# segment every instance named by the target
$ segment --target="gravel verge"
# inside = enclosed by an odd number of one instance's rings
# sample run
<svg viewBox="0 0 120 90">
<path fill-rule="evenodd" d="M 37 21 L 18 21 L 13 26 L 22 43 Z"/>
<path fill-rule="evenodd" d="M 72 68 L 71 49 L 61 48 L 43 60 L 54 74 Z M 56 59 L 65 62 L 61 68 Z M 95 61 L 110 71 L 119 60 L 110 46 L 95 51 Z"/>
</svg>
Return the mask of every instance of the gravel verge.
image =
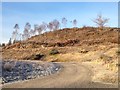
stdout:
<svg viewBox="0 0 120 90">
<path fill-rule="evenodd" d="M 2 70 L 0 70 L 0 78 L 2 78 L 2 84 L 13 82 L 23 80 L 25 80 L 37 78 L 43 76 L 47 76 L 55 73 L 59 71 L 61 67 L 61 65 L 57 63 L 48 62 L 42 63 L 31 62 L 23 61 L 18 61 L 6 60 L 8 61 L 3 60 L 3 62 L 1 59 L 0 64 L 0 68 L 1 66 Z"/>
</svg>

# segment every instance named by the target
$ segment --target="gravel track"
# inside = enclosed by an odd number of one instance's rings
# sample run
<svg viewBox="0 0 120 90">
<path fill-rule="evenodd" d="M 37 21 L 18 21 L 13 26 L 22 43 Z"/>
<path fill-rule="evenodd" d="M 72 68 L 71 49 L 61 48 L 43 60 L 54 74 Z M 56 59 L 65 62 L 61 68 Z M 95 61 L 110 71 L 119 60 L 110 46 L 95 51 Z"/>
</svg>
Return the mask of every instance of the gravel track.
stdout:
<svg viewBox="0 0 120 90">
<path fill-rule="evenodd" d="M 108 84 L 97 82 L 92 82 L 92 78 L 93 74 L 91 70 L 91 69 L 84 65 L 79 63 L 74 63 L 70 62 L 72 63 L 60 63 L 63 67 L 60 71 L 60 72 L 46 77 L 38 78 L 32 80 L 24 81 L 10 84 L 6 84 L 2 87 L 5 88 L 17 88 L 15 87 L 22 88 L 117 88 L 117 85 Z"/>
</svg>

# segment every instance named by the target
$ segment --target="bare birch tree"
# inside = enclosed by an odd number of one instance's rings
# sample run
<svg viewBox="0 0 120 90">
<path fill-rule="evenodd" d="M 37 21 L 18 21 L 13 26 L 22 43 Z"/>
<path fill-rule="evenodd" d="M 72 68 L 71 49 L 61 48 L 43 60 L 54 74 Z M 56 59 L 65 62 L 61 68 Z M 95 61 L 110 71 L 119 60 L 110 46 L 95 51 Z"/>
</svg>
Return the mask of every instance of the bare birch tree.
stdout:
<svg viewBox="0 0 120 90">
<path fill-rule="evenodd" d="M 77 20 L 75 18 L 73 21 L 73 25 L 75 28 L 77 24 Z"/>
<path fill-rule="evenodd" d="M 64 16 L 62 19 L 62 23 L 64 26 L 65 28 L 67 24 L 67 20 Z"/>
<path fill-rule="evenodd" d="M 12 32 L 12 38 L 10 38 L 16 41 L 18 39 L 18 35 L 19 25 L 18 24 L 15 24 L 14 29 L 16 30 Z"/>
<path fill-rule="evenodd" d="M 27 22 L 24 28 L 23 35 L 25 40 L 29 38 L 30 36 L 30 32 L 31 26 L 29 22 Z"/>
<path fill-rule="evenodd" d="M 55 19 L 54 21 L 53 19 L 53 30 L 55 30 L 59 29 L 60 25 L 60 22 L 59 21 Z"/>
<path fill-rule="evenodd" d="M 94 24 L 95 22 L 99 28 L 102 28 L 106 26 L 106 22 L 107 24 L 109 20 L 109 18 L 103 18 L 101 14 L 98 14 L 97 18 L 93 20 Z"/>
</svg>

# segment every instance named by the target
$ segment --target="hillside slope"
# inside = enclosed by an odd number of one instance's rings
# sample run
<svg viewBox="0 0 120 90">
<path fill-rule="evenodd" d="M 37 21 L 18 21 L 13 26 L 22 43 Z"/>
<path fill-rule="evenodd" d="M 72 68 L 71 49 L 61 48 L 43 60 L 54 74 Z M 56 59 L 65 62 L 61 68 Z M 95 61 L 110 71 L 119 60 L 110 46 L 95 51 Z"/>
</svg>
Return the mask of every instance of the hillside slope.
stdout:
<svg viewBox="0 0 120 90">
<path fill-rule="evenodd" d="M 41 35 L 37 36 L 35 36 L 29 39 L 26 43 L 33 43 L 33 42 L 38 44 L 42 44 L 46 46 L 73 46 L 75 44 L 80 45 L 80 46 L 84 44 L 90 45 L 97 44 L 101 44 L 114 43 L 118 43 L 118 34 L 117 30 L 111 28 L 111 29 L 102 30 L 98 30 L 98 28 L 87 27 L 85 28 L 68 28 L 60 30 L 59 30 L 52 32 L 45 33 Z"/>
<path fill-rule="evenodd" d="M 92 47 L 94 49 L 98 49 L 97 46 L 100 45 L 106 45 L 108 46 L 104 48 L 109 48 L 109 45 L 113 45 L 118 44 L 118 29 L 112 28 L 108 28 L 104 30 L 100 30 L 97 28 L 89 27 L 86 27 L 82 28 L 69 28 L 58 30 L 52 32 L 48 32 L 40 35 L 34 36 L 25 41 L 20 42 L 15 44 L 4 47 L 2 51 L 3 59 L 26 59 L 26 57 L 31 55 L 39 53 L 48 54 L 48 53 L 51 49 L 55 47 L 61 50 L 61 52 L 68 52 L 72 51 L 77 50 L 82 47 L 87 48 L 85 49 Z M 66 50 L 66 47 L 73 47 L 71 48 L 70 48 Z M 77 48 L 75 49 L 75 47 L 79 47 Z"/>
</svg>

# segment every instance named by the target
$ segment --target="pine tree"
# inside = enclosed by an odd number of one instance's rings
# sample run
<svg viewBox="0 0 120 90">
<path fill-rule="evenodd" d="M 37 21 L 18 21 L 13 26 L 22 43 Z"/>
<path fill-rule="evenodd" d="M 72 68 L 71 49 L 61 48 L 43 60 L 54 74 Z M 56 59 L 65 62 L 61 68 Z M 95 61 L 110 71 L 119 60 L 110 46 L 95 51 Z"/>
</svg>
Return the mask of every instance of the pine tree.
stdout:
<svg viewBox="0 0 120 90">
<path fill-rule="evenodd" d="M 8 45 L 11 45 L 12 44 L 11 37 L 8 43 Z"/>
</svg>

